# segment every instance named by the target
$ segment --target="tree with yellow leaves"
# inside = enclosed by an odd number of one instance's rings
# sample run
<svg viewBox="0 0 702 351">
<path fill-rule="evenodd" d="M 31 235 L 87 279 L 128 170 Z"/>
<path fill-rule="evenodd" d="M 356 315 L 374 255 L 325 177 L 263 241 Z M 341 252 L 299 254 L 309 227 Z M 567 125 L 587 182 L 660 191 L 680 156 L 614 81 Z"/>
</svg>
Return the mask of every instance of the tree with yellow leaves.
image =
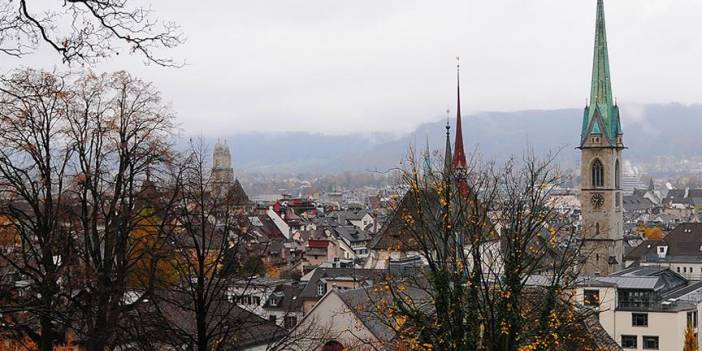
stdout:
<svg viewBox="0 0 702 351">
<path fill-rule="evenodd" d="M 655 226 L 657 227 L 652 227 L 644 229 L 644 235 L 647 240 L 659 240 L 663 239 L 664 235 L 664 234 L 663 230 L 659 227 Z"/>
<path fill-rule="evenodd" d="M 127 278 L 127 284 L 130 288 L 147 289 L 153 286 L 160 288 L 168 287 L 178 283 L 178 276 L 173 267 L 173 263 L 174 257 L 160 228 L 161 220 L 152 208 L 143 208 L 138 222 L 130 234 L 132 243 L 132 248 L 129 253 L 129 259 L 132 263 L 132 267 L 129 271 Z"/>
<path fill-rule="evenodd" d="M 697 338 L 695 334 L 695 331 L 691 323 L 688 323 L 688 325 L 685 331 L 684 338 L 684 346 L 683 351 L 699 351 Z"/>
<path fill-rule="evenodd" d="M 459 173 L 453 169 L 450 162 L 432 162 L 447 165 L 437 170 L 419 166 L 410 149 L 407 166 L 403 171 L 402 182 L 408 190 L 399 207 L 389 220 L 388 230 L 403 241 L 406 250 L 418 252 L 428 265 L 391 274 L 381 287 L 368 294 L 374 301 L 369 312 L 394 332 L 405 350 L 435 350 L 597 350 L 585 331 L 584 321 L 591 317 L 591 312 L 577 310 L 563 292 L 575 283 L 573 271 L 579 261 L 582 242 L 577 238 L 572 220 L 547 205 L 550 194 L 564 181 L 552 158 L 540 159 L 527 154 L 520 161 L 512 160 L 503 165 L 469 163 L 469 167 Z M 527 284 L 528 279 L 536 276 L 545 278 L 538 284 Z"/>
</svg>

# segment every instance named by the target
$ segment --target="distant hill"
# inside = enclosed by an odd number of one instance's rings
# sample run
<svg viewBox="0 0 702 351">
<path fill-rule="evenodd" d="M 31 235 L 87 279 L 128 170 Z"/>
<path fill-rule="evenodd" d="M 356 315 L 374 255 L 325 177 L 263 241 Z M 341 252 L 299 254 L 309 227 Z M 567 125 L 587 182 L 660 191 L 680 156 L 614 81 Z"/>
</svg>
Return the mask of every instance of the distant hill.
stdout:
<svg viewBox="0 0 702 351">
<path fill-rule="evenodd" d="M 346 171 L 386 170 L 397 166 L 407 152 L 409 144 L 415 144 L 423 151 L 428 137 L 431 150 L 443 152 L 445 133 L 444 120 L 421 125 L 412 133 L 399 137 L 381 133 L 353 134 L 339 136 L 307 133 L 246 133 L 233 135 L 227 139 L 231 148 L 236 168 L 251 172 L 278 173 L 336 173 Z M 520 155 L 528 144 L 538 154 L 560 150 L 559 161 L 566 167 L 575 166 L 578 154 L 575 148 L 579 138 L 582 109 L 560 109 L 508 112 L 484 112 L 464 117 L 464 141 L 468 152 L 478 149 L 483 159 L 505 160 L 512 155 Z M 625 153 L 625 157 L 632 160 L 650 159 L 657 156 L 677 155 L 682 157 L 702 154 L 701 134 L 702 130 L 702 105 L 660 104 L 622 107 L 622 120 L 626 146 L 630 147 Z"/>
</svg>

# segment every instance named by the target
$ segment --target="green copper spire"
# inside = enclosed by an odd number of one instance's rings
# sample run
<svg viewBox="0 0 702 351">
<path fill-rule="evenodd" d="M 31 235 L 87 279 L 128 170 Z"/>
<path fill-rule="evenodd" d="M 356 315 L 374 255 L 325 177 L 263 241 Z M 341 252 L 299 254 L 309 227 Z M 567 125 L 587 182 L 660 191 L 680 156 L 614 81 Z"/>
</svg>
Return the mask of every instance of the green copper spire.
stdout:
<svg viewBox="0 0 702 351">
<path fill-rule="evenodd" d="M 608 54 L 605 18 L 603 0 L 598 0 L 597 7 L 596 32 L 595 37 L 595 47 L 594 51 L 590 101 L 600 104 L 605 104 L 612 105 L 613 102 Z"/>
<path fill-rule="evenodd" d="M 619 118 L 619 112 L 618 108 L 614 103 L 611 83 L 607 41 L 603 0 L 598 0 L 597 5 L 596 26 L 590 101 L 585 110 L 581 135 L 581 144 L 583 144 L 589 134 L 602 134 L 610 145 L 615 146 L 617 142 L 617 136 L 622 134 Z"/>
</svg>

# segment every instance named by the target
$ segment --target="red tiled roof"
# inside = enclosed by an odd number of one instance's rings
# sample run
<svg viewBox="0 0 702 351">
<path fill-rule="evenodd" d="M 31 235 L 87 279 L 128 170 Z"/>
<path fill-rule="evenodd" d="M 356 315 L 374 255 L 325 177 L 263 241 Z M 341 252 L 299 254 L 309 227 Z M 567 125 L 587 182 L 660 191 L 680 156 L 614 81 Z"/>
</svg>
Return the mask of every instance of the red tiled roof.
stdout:
<svg viewBox="0 0 702 351">
<path fill-rule="evenodd" d="M 329 244 L 329 241 L 327 240 L 309 240 L 308 243 L 308 247 L 311 248 L 327 248 Z"/>
</svg>

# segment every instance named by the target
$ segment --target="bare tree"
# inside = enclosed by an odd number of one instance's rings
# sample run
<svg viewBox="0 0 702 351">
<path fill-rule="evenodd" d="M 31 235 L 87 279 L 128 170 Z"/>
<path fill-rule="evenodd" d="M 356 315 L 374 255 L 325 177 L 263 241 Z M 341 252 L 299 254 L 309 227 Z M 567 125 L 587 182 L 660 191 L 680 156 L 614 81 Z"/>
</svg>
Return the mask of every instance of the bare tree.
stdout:
<svg viewBox="0 0 702 351">
<path fill-rule="evenodd" d="M 168 159 L 170 146 L 168 142 L 172 127 L 173 115 L 161 101 L 158 91 L 152 86 L 124 72 L 96 76 L 88 73 L 76 82 L 75 91 L 76 97 L 69 116 L 68 137 L 75 142 L 75 156 L 72 165 L 75 180 L 74 195 L 76 202 L 74 215 L 78 220 L 76 231 L 80 240 L 77 250 L 84 270 L 83 292 L 72 299 L 74 306 L 79 313 L 78 331 L 89 349 L 102 350 L 116 342 L 116 321 L 121 321 L 134 304 L 149 296 L 144 293 L 134 301 L 124 301 L 128 292 L 130 275 L 134 274 L 145 250 L 136 252 L 141 246 L 135 233 L 146 230 L 154 235 L 161 235 L 169 218 L 169 198 L 164 201 L 157 216 L 150 212 L 145 212 L 139 204 L 141 187 L 148 178 L 149 169 Z M 145 282 L 138 288 L 153 288 L 153 283 Z"/>
<path fill-rule="evenodd" d="M 67 114 L 72 96 L 67 87 L 66 77 L 41 71 L 25 70 L 0 79 L 0 191 L 2 195 L 0 213 L 7 221 L 7 231 L 17 236 L 18 245 L 12 250 L 0 251 L 0 265 L 9 267 L 18 275 L 16 279 L 20 281 L 6 297 L 0 310 L 11 322 L 4 325 L 20 336 L 28 336 L 43 350 L 51 350 L 54 343 L 62 338 L 68 323 L 63 313 L 67 311 L 66 297 L 69 293 L 66 277 L 73 259 L 70 255 L 74 240 L 71 234 L 72 220 L 65 209 L 70 206 L 68 178 L 69 162 L 74 152 L 73 145 L 63 134 L 67 125 Z"/>
<path fill-rule="evenodd" d="M 577 309 L 568 292 L 575 282 L 580 256 L 581 241 L 575 234 L 573 223 L 547 205 L 549 197 L 561 183 L 561 174 L 553 164 L 553 158 L 539 159 L 528 153 L 520 160 L 513 159 L 500 166 L 473 162 L 464 170 L 454 170 L 448 161 L 442 170 L 420 168 L 410 151 L 409 166 L 403 173 L 403 182 L 408 191 L 391 221 L 395 225 L 405 251 L 418 251 L 427 266 L 395 274 L 369 293 L 371 312 L 397 334 L 394 346 L 406 349 L 424 349 L 430 346 L 442 350 L 515 350 L 526 347 L 541 350 L 563 349 L 568 343 L 575 343 L 581 350 L 592 346 L 582 323 L 591 315 Z"/>
<path fill-rule="evenodd" d="M 4 147 L 0 151 L 0 185 L 4 195 L 0 211 L 18 242 L 17 248 L 0 252 L 0 263 L 16 273 L 14 290 L 3 304 L 2 312 L 11 316 L 10 328 L 19 336 L 31 337 L 42 350 L 49 350 L 71 330 L 91 349 L 101 350 L 114 346 L 120 321 L 153 287 L 157 261 L 143 259 L 154 254 L 153 245 L 146 249 L 144 242 L 161 235 L 170 217 L 167 196 L 156 210 L 147 211 L 139 201 L 145 198 L 144 187 L 148 182 L 149 169 L 168 161 L 173 116 L 162 103 L 154 87 L 122 72 L 97 76 L 91 73 L 64 75 L 27 70 L 2 79 L 0 90 L 0 139 Z M 129 284 L 139 274 L 141 284 Z M 130 292 L 137 295 L 136 301 L 129 301 Z"/>
<path fill-rule="evenodd" d="M 154 17 L 151 9 L 127 0 L 67 0 L 50 4 L 29 0 L 18 0 L 0 2 L 0 52 L 13 56 L 22 57 L 36 49 L 43 43 L 59 54 L 65 63 L 90 63 L 125 52 L 142 54 L 148 62 L 163 66 L 178 66 L 174 60 L 160 55 L 157 51 L 162 48 L 173 48 L 184 41 L 175 23 L 160 21 Z"/>
<path fill-rule="evenodd" d="M 232 193 L 226 187 L 211 180 L 204 144 L 192 144 L 181 163 L 181 169 L 174 173 L 180 177 L 178 189 L 173 190 L 178 193 L 174 209 L 176 217 L 168 236 L 173 257 L 171 262 L 177 283 L 155 295 L 154 305 L 165 322 L 164 331 L 172 336 L 169 341 L 177 345 L 185 345 L 198 350 L 218 350 L 230 348 L 244 332 L 250 329 L 260 329 L 262 333 L 268 328 L 268 332 L 280 333 L 279 328 L 265 320 L 255 322 L 256 318 L 237 306 L 238 299 L 247 292 L 246 286 L 253 276 L 226 265 L 242 261 L 246 254 L 245 239 L 241 214 Z M 228 290 L 231 283 L 244 284 L 244 292 L 232 293 Z"/>
</svg>

